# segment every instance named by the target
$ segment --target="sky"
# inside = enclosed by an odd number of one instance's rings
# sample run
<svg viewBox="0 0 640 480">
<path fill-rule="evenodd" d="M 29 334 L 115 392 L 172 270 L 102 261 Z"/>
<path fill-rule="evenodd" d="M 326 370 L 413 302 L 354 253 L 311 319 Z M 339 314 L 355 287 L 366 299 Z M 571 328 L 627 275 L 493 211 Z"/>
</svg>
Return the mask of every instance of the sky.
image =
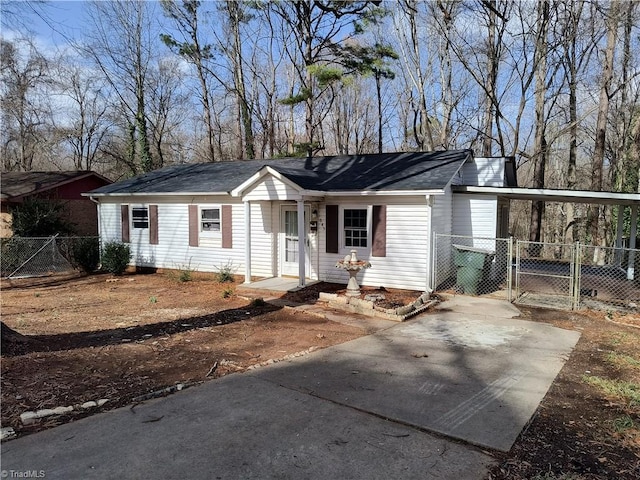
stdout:
<svg viewBox="0 0 640 480">
<path fill-rule="evenodd" d="M 10 22 L 14 25 L 7 27 L 3 20 L 2 32 L 3 36 L 14 37 L 26 34 L 33 35 L 40 43 L 52 45 L 59 45 L 66 42 L 65 36 L 78 31 L 78 27 L 83 23 L 85 1 L 60 1 L 54 0 L 41 5 L 30 6 L 27 2 L 17 1 L 10 1 L 7 8 L 17 17 L 17 22 Z"/>
</svg>

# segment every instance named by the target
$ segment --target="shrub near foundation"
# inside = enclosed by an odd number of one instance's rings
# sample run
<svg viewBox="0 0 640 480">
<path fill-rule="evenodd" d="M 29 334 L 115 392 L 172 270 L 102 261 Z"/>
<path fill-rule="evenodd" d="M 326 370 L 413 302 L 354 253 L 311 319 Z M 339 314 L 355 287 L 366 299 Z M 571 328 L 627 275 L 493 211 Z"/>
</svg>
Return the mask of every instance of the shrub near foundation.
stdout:
<svg viewBox="0 0 640 480">
<path fill-rule="evenodd" d="M 72 255 L 72 264 L 87 273 L 95 271 L 100 263 L 100 257 L 99 240 L 96 238 L 79 238 L 73 242 L 71 247 Z"/>
<path fill-rule="evenodd" d="M 113 241 L 115 242 L 108 242 L 103 246 L 101 261 L 101 268 L 106 271 L 115 275 L 120 275 L 124 272 L 128 265 L 131 257 L 130 247 L 126 244 Z"/>
</svg>

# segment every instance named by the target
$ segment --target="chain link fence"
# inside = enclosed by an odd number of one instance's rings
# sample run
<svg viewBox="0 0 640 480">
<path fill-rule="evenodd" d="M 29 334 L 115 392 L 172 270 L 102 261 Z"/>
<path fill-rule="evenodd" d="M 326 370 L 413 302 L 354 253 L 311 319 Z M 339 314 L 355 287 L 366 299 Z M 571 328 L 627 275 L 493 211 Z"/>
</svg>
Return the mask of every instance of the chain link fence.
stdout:
<svg viewBox="0 0 640 480">
<path fill-rule="evenodd" d="M 577 286 L 576 295 L 580 306 L 593 309 L 614 309 L 630 311 L 640 311 L 640 250 L 625 248 L 601 247 L 577 245 L 577 263 L 579 267 L 577 271 Z"/>
<path fill-rule="evenodd" d="M 472 237 L 440 234 L 436 234 L 434 238 L 434 247 L 433 268 L 434 276 L 433 283 L 436 291 L 442 291 L 451 290 L 457 293 L 472 295 L 480 295 L 500 291 L 506 291 L 507 299 L 511 301 L 511 277 L 512 239 L 507 239 Z"/>
<path fill-rule="evenodd" d="M 72 272 L 77 270 L 92 271 L 98 267 L 100 255 L 100 243 L 98 237 L 54 237 L 15 237 L 0 239 L 0 275 L 4 278 L 36 277 L 54 274 Z"/>
<path fill-rule="evenodd" d="M 521 241 L 510 239 L 485 238 L 437 234 L 434 238 L 433 283 L 436 291 L 447 291 L 471 295 L 483 295 L 503 290 L 506 299 L 521 304 L 542 307 L 568 309 L 586 308 L 604 310 L 640 311 L 640 249 L 589 246 L 578 243 L 567 244 Z"/>
</svg>

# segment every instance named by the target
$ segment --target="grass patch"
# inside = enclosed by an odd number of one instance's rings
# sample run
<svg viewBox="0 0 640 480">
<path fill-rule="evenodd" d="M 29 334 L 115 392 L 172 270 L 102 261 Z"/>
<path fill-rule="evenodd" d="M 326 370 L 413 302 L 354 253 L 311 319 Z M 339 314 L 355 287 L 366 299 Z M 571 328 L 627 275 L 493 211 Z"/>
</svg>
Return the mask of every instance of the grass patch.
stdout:
<svg viewBox="0 0 640 480">
<path fill-rule="evenodd" d="M 628 355 L 615 352 L 612 352 L 607 355 L 606 360 L 614 366 L 618 368 L 627 368 L 640 369 L 640 360 Z"/>
<path fill-rule="evenodd" d="M 624 415 L 615 419 L 612 423 L 613 436 L 621 441 L 622 444 L 632 449 L 637 449 L 640 445 L 640 430 L 629 415 Z"/>
<path fill-rule="evenodd" d="M 612 346 L 637 345 L 640 340 L 640 336 L 626 332 L 616 332 L 611 335 L 611 340 L 610 342 Z"/>
<path fill-rule="evenodd" d="M 616 433 L 622 433 L 630 429 L 634 429 L 634 423 L 632 418 L 628 415 L 624 415 L 624 416 L 616 418 L 613 422 L 613 428 Z"/>
<path fill-rule="evenodd" d="M 619 399 L 627 403 L 631 407 L 636 407 L 640 406 L 640 385 L 633 382 L 618 380 L 612 380 L 596 376 L 584 375 L 583 377 L 583 381 L 600 389 L 607 397 Z"/>
</svg>

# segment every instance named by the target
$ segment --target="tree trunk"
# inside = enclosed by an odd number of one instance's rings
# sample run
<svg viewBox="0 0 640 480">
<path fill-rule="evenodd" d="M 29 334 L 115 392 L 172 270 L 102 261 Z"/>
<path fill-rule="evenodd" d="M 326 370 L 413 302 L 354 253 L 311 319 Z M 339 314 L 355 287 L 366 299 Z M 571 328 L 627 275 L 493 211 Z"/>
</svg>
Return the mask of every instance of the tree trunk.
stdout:
<svg viewBox="0 0 640 480">
<path fill-rule="evenodd" d="M 545 173 L 547 160 L 546 121 L 545 109 L 547 64 L 546 60 L 548 48 L 547 33 L 549 14 L 549 3 L 545 0 L 538 3 L 537 26 L 534 64 L 536 80 L 535 99 L 535 135 L 533 159 L 534 163 L 533 188 L 545 188 Z M 544 201 L 532 201 L 530 225 L 530 242 L 542 242 L 541 230 L 545 207 Z M 534 250 L 538 253 L 540 249 L 534 246 Z"/>
<path fill-rule="evenodd" d="M 578 27 L 584 2 L 580 1 L 570 5 L 570 26 L 568 29 L 570 33 L 565 52 L 565 57 L 569 98 L 569 146 L 566 185 L 567 189 L 571 190 L 575 189 L 577 178 L 576 174 L 578 135 L 577 94 L 577 86 L 578 82 L 577 73 L 577 54 L 576 56 Z M 564 240 L 566 244 L 571 244 L 576 240 L 575 211 L 574 203 L 570 202 L 566 204 L 566 223 Z"/>
<path fill-rule="evenodd" d="M 0 334 L 1 344 L 0 346 L 3 356 L 8 356 L 23 355 L 33 350 L 34 348 L 39 351 L 45 350 L 45 347 L 41 341 L 23 335 L 9 327 L 4 322 L 0 322 Z"/>
<path fill-rule="evenodd" d="M 380 73 L 375 73 L 376 93 L 377 105 L 378 127 L 378 153 L 383 153 L 383 128 L 382 109 L 381 86 L 381 77 Z"/>
<path fill-rule="evenodd" d="M 485 90 L 484 134 L 483 133 L 482 152 L 483 156 L 488 157 L 492 156 L 493 130 L 494 108 L 492 96 L 496 90 L 498 63 L 495 48 L 496 22 L 496 0 L 490 0 L 491 8 L 488 15 L 487 60 L 487 66 Z"/>
<path fill-rule="evenodd" d="M 606 144 L 606 133 L 610 99 L 610 91 L 613 79 L 614 58 L 617 38 L 619 2 L 611 2 L 606 23 L 607 27 L 607 37 L 604 62 L 602 68 L 601 83 L 597 116 L 595 141 L 592 166 L 591 190 L 596 191 L 601 191 L 603 187 L 603 174 Z M 589 211 L 588 222 L 592 245 L 598 247 L 605 241 L 602 227 L 600 223 L 600 207 L 592 206 Z M 597 247 L 594 252 L 594 262 L 599 264 L 600 258 L 599 250 Z"/>
<path fill-rule="evenodd" d="M 226 3 L 228 11 L 233 38 L 232 49 L 232 58 L 234 81 L 236 94 L 239 110 L 239 119 L 242 129 L 240 145 L 244 144 L 244 149 L 237 152 L 244 157 L 251 159 L 255 158 L 253 125 L 251 114 L 247 98 L 242 60 L 242 55 L 240 31 L 240 7 L 237 1 L 230 1 Z"/>
</svg>

